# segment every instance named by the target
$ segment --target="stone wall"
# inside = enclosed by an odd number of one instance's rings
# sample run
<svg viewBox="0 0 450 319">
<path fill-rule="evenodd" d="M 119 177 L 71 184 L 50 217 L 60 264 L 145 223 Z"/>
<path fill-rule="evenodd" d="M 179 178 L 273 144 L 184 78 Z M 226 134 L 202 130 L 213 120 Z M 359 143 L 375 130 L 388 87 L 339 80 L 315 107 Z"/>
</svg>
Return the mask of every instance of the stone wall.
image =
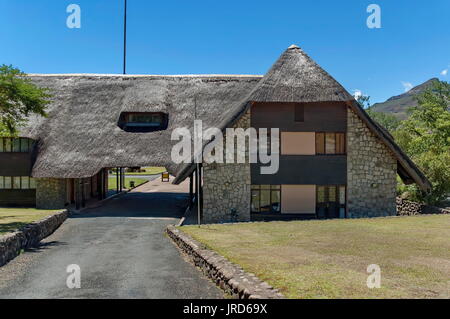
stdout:
<svg viewBox="0 0 450 319">
<path fill-rule="evenodd" d="M 39 221 L 31 223 L 20 230 L 0 237 L 0 266 L 2 266 L 20 254 L 21 249 L 29 248 L 35 246 L 43 239 L 50 235 L 68 218 L 68 211 L 62 211 Z"/>
<path fill-rule="evenodd" d="M 262 281 L 253 274 L 247 273 L 240 267 L 232 263 L 215 252 L 205 248 L 202 244 L 196 241 L 190 236 L 170 224 L 166 229 L 168 235 L 202 272 L 217 284 L 220 288 L 233 297 L 237 299 L 281 299 L 285 297 L 282 294 L 267 283 Z"/>
<path fill-rule="evenodd" d="M 373 134 L 362 120 L 350 109 L 348 109 L 347 150 L 347 207 L 348 211 L 347 216 L 351 218 L 363 217 L 390 216 L 396 215 L 396 190 L 397 162 L 393 153 L 388 149 L 386 145 Z"/>
<path fill-rule="evenodd" d="M 248 162 L 248 148 L 246 148 L 246 163 L 203 163 L 203 223 L 212 223 L 234 221 L 250 221 L 250 190 L 251 184 L 250 165 Z M 243 115 L 234 126 L 235 128 L 239 127 L 245 129 L 250 128 L 250 111 Z"/>
<path fill-rule="evenodd" d="M 405 200 L 397 196 L 396 202 L 397 208 L 397 215 L 402 216 L 407 216 L 425 214 L 450 214 L 450 210 L 428 205 L 423 204 L 416 202 Z"/>
<path fill-rule="evenodd" d="M 67 187 L 66 179 L 44 178 L 36 178 L 36 208 L 41 209 L 60 209 L 65 207 L 67 194 L 66 191 L 66 185 Z"/>
</svg>

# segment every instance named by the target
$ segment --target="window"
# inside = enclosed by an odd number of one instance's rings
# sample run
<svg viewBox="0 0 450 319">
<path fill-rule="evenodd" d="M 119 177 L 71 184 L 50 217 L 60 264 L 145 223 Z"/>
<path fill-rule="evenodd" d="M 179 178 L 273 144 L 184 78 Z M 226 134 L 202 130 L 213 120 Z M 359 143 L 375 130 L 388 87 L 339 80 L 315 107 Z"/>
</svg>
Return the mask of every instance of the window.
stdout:
<svg viewBox="0 0 450 319">
<path fill-rule="evenodd" d="M 345 218 L 346 198 L 346 185 L 318 185 L 316 188 L 316 212 L 318 218 Z"/>
<path fill-rule="evenodd" d="M 280 202 L 281 195 L 280 197 L 281 185 L 251 185 L 251 213 L 267 212 L 271 212 L 276 213 L 280 212 L 281 207 Z"/>
<path fill-rule="evenodd" d="M 329 133 L 318 132 L 316 135 L 316 154 L 320 155 L 329 154 L 345 154 L 346 152 L 345 133 Z"/>
<path fill-rule="evenodd" d="M 302 104 L 296 104 L 295 107 L 295 112 L 294 110 L 295 116 L 295 122 L 304 122 L 304 105 Z"/>
<path fill-rule="evenodd" d="M 26 138 L 0 138 L 0 152 L 19 152 L 26 153 L 31 151 L 33 144 L 33 140 Z"/>
<path fill-rule="evenodd" d="M 161 130 L 165 130 L 168 125 L 168 115 L 164 113 L 158 112 L 125 112 L 120 115 L 118 126 L 125 131 L 130 132 L 149 132 Z"/>
<path fill-rule="evenodd" d="M 16 176 L 12 177 L 8 176 L 0 176 L 0 189 L 35 189 L 36 187 L 35 179 L 31 177 L 25 176 Z"/>
</svg>

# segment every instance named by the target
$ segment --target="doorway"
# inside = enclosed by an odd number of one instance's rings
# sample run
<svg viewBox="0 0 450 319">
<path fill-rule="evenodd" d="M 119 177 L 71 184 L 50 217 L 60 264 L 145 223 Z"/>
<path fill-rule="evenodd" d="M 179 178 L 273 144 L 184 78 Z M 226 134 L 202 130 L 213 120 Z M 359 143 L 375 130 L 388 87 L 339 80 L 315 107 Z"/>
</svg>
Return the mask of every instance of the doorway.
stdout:
<svg viewBox="0 0 450 319">
<path fill-rule="evenodd" d="M 318 185 L 316 189 L 317 190 L 316 199 L 316 214 L 318 218 L 345 218 L 346 216 L 345 212 L 346 204 L 346 187 L 343 185 Z"/>
</svg>

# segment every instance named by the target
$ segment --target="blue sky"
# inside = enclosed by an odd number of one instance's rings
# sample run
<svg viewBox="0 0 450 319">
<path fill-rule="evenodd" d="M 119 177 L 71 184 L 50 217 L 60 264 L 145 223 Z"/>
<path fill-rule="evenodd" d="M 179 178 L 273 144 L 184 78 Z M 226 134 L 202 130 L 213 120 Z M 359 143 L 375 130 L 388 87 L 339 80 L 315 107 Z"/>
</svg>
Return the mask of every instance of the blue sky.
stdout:
<svg viewBox="0 0 450 319">
<path fill-rule="evenodd" d="M 450 68 L 450 0 L 415 1 L 399 0 L 359 0 L 337 1 L 328 0 L 258 1 L 164 1 L 128 0 L 128 74 L 264 74 L 283 51 L 293 42 L 300 46 L 351 93 L 358 90 L 371 96 L 371 102 L 380 102 L 391 96 L 404 92 L 404 86 L 417 85 L 433 77 L 449 80 L 443 71 Z M 122 73 L 122 24 L 123 0 L 0 0 L 0 63 L 13 64 L 28 73 Z M 367 6 L 376 2 L 381 8 L 381 29 L 370 29 L 366 26 Z M 68 29 L 66 7 L 73 3 L 81 6 L 81 29 Z"/>
</svg>

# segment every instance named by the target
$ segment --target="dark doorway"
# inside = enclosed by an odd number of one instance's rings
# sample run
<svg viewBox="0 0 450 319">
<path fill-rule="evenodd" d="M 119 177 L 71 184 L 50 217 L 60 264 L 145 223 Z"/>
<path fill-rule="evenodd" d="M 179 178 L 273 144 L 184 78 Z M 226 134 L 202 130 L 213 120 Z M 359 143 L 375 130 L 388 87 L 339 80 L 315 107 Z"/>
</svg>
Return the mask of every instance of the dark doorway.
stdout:
<svg viewBox="0 0 450 319">
<path fill-rule="evenodd" d="M 316 189 L 316 214 L 318 218 L 345 218 L 346 189 L 347 188 L 343 185 L 318 185 Z"/>
</svg>

